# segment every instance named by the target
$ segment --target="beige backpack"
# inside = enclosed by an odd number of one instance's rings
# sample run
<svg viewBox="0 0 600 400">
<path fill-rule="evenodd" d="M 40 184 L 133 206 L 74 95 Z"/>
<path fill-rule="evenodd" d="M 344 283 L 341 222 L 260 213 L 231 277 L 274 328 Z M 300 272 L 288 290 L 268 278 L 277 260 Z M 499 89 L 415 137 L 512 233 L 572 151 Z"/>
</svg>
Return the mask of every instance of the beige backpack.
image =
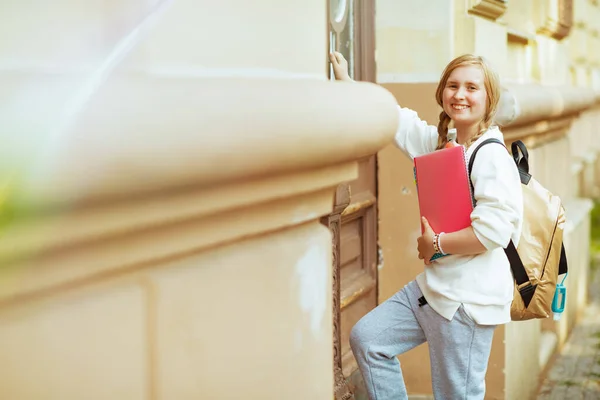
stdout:
<svg viewBox="0 0 600 400">
<path fill-rule="evenodd" d="M 523 225 L 518 247 L 516 248 L 511 240 L 505 251 L 509 261 L 515 282 L 515 288 L 513 300 L 511 307 L 511 319 L 517 321 L 538 318 L 546 318 L 552 315 L 552 304 L 557 285 L 558 276 L 567 273 L 567 261 L 563 241 L 563 234 L 565 223 L 565 213 L 560 198 L 552 194 L 546 189 L 529 174 L 528 150 L 522 141 L 514 141 L 511 146 L 512 154 L 520 174 L 523 192 Z M 469 162 L 469 177 L 471 172 L 476 153 L 482 146 L 492 143 L 505 144 L 497 139 L 487 139 L 474 150 Z"/>
</svg>

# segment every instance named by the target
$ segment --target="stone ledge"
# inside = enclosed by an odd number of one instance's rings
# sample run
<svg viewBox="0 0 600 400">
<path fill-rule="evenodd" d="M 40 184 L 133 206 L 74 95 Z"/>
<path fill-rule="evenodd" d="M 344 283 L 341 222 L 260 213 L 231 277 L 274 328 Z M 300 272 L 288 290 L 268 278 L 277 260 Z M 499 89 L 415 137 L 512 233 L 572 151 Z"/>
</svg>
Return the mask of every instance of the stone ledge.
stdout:
<svg viewBox="0 0 600 400">
<path fill-rule="evenodd" d="M 23 163 L 22 180 L 11 190 L 8 207 L 1 211 L 18 211 L 15 218 L 2 220 L 0 234 L 0 304 L 47 291 L 79 284 L 88 280 L 112 277 L 250 237 L 311 223 L 318 225 L 319 218 L 331 212 L 336 186 L 358 177 L 357 159 L 374 153 L 392 140 L 397 126 L 396 102 L 385 89 L 371 84 L 350 84 L 308 80 L 226 79 L 200 80 L 164 79 L 152 82 L 141 79 L 108 83 L 90 103 L 70 131 L 65 133 L 46 167 Z"/>
<path fill-rule="evenodd" d="M 491 19 L 491 20 L 495 20 L 502 16 L 506 12 L 507 6 L 507 1 L 501 0 L 470 0 L 468 7 L 468 12 L 472 14 Z"/>
<path fill-rule="evenodd" d="M 12 197 L 21 206 L 36 207 L 90 202 L 154 192 L 191 185 L 204 187 L 263 176 L 316 168 L 354 160 L 376 152 L 391 141 L 397 126 L 396 102 L 388 92 L 376 85 L 364 83 L 350 84 L 315 80 L 253 79 L 243 78 L 204 79 L 160 78 L 137 75 L 107 81 L 88 103 L 71 128 L 59 136 L 61 142 L 42 147 L 34 140 L 23 140 L 16 149 L 5 145 L 3 152 L 29 154 L 28 162 L 16 166 L 15 178 L 10 189 Z M 15 132 L 26 136 L 30 132 Z"/>
<path fill-rule="evenodd" d="M 578 113 L 590 107 L 597 102 L 597 93 L 591 89 L 568 86 L 547 86 L 536 84 L 506 84 L 506 90 L 503 94 L 503 103 L 507 120 L 504 125 L 510 128 L 546 119 L 553 119 Z"/>
<path fill-rule="evenodd" d="M 515 140 L 524 140 L 528 146 L 533 148 L 558 139 L 566 135 L 574 118 L 580 113 L 593 106 L 597 103 L 597 97 L 598 93 L 591 89 L 568 86 L 547 86 L 536 84 L 516 84 L 512 83 L 505 85 L 498 113 L 498 120 L 503 129 L 507 142 Z"/>
<path fill-rule="evenodd" d="M 209 189 L 195 188 L 180 191 L 174 190 L 155 196 L 146 196 L 91 206 L 70 208 L 50 213 L 23 218 L 4 225 L 0 230 L 0 266 L 25 261 L 29 255 L 52 254 L 52 257 L 84 248 L 93 249 L 103 249 L 115 240 L 122 244 L 137 238 L 156 237 L 162 245 L 171 241 L 170 237 L 163 237 L 163 231 L 180 231 L 174 237 L 177 250 L 167 253 L 172 254 L 186 250 L 186 245 L 181 246 L 185 238 L 186 227 L 191 223 L 206 225 L 209 219 L 216 220 L 211 230 L 201 234 L 196 230 L 192 247 L 196 250 L 225 241 L 253 234 L 260 230 L 276 229 L 296 224 L 302 224 L 331 212 L 334 188 L 341 182 L 352 180 L 358 175 L 356 163 L 347 163 L 321 169 L 228 184 Z M 277 207 L 278 213 L 263 217 L 260 224 L 245 223 L 235 231 L 231 231 L 231 224 L 239 224 L 254 213 L 266 211 Z M 158 249 L 155 244 L 145 252 L 150 255 Z M 283 206 L 291 201 L 295 203 L 293 207 Z M 324 199 L 314 203 L 315 196 Z M 104 256 L 95 258 L 94 264 Z"/>
</svg>

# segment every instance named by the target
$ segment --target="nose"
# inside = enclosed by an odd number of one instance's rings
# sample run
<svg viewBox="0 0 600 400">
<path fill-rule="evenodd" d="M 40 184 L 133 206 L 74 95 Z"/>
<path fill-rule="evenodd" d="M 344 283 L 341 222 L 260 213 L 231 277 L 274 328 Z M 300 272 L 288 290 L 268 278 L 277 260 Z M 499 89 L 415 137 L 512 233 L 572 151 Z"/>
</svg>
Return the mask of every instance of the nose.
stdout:
<svg viewBox="0 0 600 400">
<path fill-rule="evenodd" d="M 456 91 L 454 97 L 458 99 L 463 99 L 465 96 L 465 90 L 461 85 Z"/>
</svg>

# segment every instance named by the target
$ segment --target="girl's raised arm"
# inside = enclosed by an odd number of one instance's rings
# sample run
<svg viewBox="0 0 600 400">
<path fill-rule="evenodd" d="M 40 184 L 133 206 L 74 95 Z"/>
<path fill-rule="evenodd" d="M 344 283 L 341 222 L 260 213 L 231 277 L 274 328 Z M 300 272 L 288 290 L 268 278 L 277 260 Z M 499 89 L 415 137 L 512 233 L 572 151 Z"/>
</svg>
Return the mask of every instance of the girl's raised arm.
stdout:
<svg viewBox="0 0 600 400">
<path fill-rule="evenodd" d="M 411 109 L 398 107 L 399 117 L 399 125 L 396 133 L 395 140 L 396 145 L 408 156 L 412 159 L 416 156 L 431 152 L 436 149 L 438 136 L 437 127 L 429 125 L 418 117 L 417 113 Z M 343 55 L 338 52 L 332 52 L 329 56 L 332 65 L 335 78 L 341 81 L 354 82 L 350 77 L 348 73 L 348 64 Z"/>
<path fill-rule="evenodd" d="M 437 146 L 438 136 L 437 127 L 428 124 L 419 118 L 416 112 L 410 109 L 398 107 L 399 117 L 399 123 L 395 138 L 395 143 L 405 154 L 411 158 L 435 151 Z"/>
</svg>

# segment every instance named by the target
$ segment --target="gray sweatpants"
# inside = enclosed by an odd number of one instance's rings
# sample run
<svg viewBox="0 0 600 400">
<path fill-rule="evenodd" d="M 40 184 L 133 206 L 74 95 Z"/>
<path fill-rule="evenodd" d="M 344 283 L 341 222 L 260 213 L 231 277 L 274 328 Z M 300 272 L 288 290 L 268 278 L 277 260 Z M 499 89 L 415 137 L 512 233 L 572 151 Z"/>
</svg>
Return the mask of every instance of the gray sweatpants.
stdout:
<svg viewBox="0 0 600 400">
<path fill-rule="evenodd" d="M 351 330 L 350 343 L 358 363 L 370 400 L 399 400 L 408 398 L 399 362 L 396 356 L 402 354 L 427 341 L 429 345 L 433 393 L 436 400 L 468 400 L 483 399 L 485 394 L 485 377 L 495 326 L 478 325 L 469 317 L 461 305 L 451 322 L 444 318 L 436 312 L 427 304 L 419 307 L 418 299 L 423 296 L 416 281 L 412 281 L 393 296 L 363 317 Z"/>
</svg>

